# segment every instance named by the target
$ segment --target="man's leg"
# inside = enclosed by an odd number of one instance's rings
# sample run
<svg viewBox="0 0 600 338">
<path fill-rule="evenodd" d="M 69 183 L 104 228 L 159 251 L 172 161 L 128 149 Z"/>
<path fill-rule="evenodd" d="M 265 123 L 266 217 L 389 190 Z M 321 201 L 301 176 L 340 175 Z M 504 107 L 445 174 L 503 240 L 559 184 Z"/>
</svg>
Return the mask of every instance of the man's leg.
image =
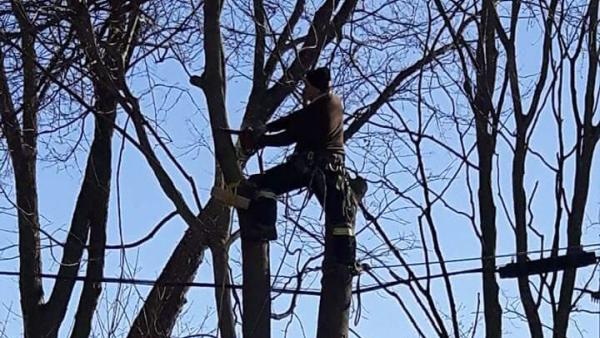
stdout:
<svg viewBox="0 0 600 338">
<path fill-rule="evenodd" d="M 356 244 L 354 234 L 354 224 L 356 207 L 351 190 L 341 167 L 329 166 L 323 170 L 318 171 L 313 177 L 311 186 L 325 210 L 326 218 L 325 252 L 323 261 L 322 292 L 320 301 L 317 338 L 348 338 L 348 331 L 349 312 L 352 293 L 352 277 L 355 271 L 355 254 Z"/>
<path fill-rule="evenodd" d="M 245 196 L 251 198 L 250 207 L 246 210 L 238 209 L 239 220 L 242 238 L 241 244 L 242 248 L 243 269 L 243 305 L 242 330 L 244 338 L 257 338 L 270 337 L 271 300 L 270 287 L 271 286 L 269 256 L 269 245 L 268 240 L 276 240 L 276 229 L 277 203 L 275 196 L 297 188 L 301 188 L 304 184 L 302 176 L 294 166 L 288 162 L 268 170 L 264 174 L 252 175 L 246 183 L 251 193 Z"/>
<path fill-rule="evenodd" d="M 350 266 L 354 266 L 355 260 L 355 252 L 356 246 L 354 232 L 354 226 L 357 207 L 352 189 L 342 169 L 338 167 L 336 171 L 327 168 L 316 171 L 311 180 L 311 187 L 325 211 L 325 232 L 326 236 L 325 240 L 326 244 L 324 258 L 326 262 Z"/>
<path fill-rule="evenodd" d="M 276 197 L 284 193 L 307 186 L 305 176 L 292 162 L 287 162 L 270 169 L 261 174 L 252 175 L 248 180 L 248 186 L 242 194 L 247 195 L 251 200 L 248 210 L 238 210 L 241 233 L 242 238 L 259 241 L 264 240 L 274 240 L 277 236 L 276 230 L 277 202 Z"/>
</svg>

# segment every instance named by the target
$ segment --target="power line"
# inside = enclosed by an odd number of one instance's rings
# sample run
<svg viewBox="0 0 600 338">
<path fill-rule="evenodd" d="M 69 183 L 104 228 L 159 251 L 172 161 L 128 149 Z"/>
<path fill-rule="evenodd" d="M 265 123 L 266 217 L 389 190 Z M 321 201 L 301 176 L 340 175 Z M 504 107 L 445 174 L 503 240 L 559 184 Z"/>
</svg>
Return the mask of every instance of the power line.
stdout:
<svg viewBox="0 0 600 338">
<path fill-rule="evenodd" d="M 219 288 L 242 289 L 244 286 L 237 284 L 220 284 L 204 282 L 160 282 L 156 280 L 146 279 L 124 278 L 111 277 L 95 278 L 89 278 L 85 276 L 60 276 L 56 274 L 43 273 L 39 274 L 35 274 L 34 276 L 48 279 L 61 280 L 72 280 L 86 282 L 117 284 L 126 284 L 131 285 L 150 286 L 179 287 Z M 293 294 L 297 293 L 297 290 L 282 288 L 273 288 L 272 291 L 288 294 Z M 13 271 L 0 271 L 0 276 L 8 276 L 19 277 L 21 273 Z M 310 295 L 319 295 L 319 291 L 309 290 L 303 290 Z"/>
<path fill-rule="evenodd" d="M 57 274 L 42 273 L 34 275 L 37 277 L 58 280 L 72 280 L 85 282 L 150 286 L 175 287 L 223 288 L 236 289 L 242 289 L 244 285 L 236 284 L 220 284 L 204 282 L 166 282 L 148 279 L 121 278 L 113 277 L 106 277 L 94 279 L 83 276 L 61 276 Z M 461 270 L 418 277 L 411 277 L 403 279 L 397 278 L 393 281 L 360 287 L 352 291 L 353 294 L 363 294 L 398 285 L 409 284 L 423 280 L 430 280 L 445 277 L 479 273 L 483 273 L 483 268 L 475 268 L 471 269 Z M 283 288 L 273 287 L 270 291 L 285 294 L 320 296 L 321 290 L 294 288 Z M 369 270 L 379 268 L 387 268 L 408 266 L 429 265 L 434 265 L 442 263 L 441 261 L 433 262 L 409 263 L 405 265 L 387 265 L 372 267 L 363 264 L 365 270 Z M 547 249 L 543 250 L 537 250 L 524 253 L 504 254 L 489 257 L 499 258 L 504 257 L 513 257 L 522 254 L 530 254 L 551 251 L 554 249 Z M 489 258 L 474 257 L 472 258 L 464 258 L 444 261 L 444 263 L 449 263 L 473 261 Z M 0 271 L 0 276 L 6 276 L 19 277 L 21 273 L 13 271 Z M 600 243 L 579 246 L 578 248 L 600 247 Z M 569 248 L 560 248 L 556 250 L 565 250 Z M 494 272 L 498 272 L 497 266 Z"/>
<path fill-rule="evenodd" d="M 428 280 L 447 277 L 470 274 L 478 274 L 483 272 L 483 268 L 475 268 L 466 270 L 454 271 L 446 273 L 442 273 L 412 278 L 402 279 L 397 279 L 397 280 L 384 283 L 380 283 L 375 285 L 370 286 L 362 287 L 354 291 L 353 290 L 353 294 L 360 294 L 367 293 L 390 287 L 404 284 L 408 284 L 423 280 Z"/>
<path fill-rule="evenodd" d="M 500 258 L 504 258 L 515 257 L 521 255 L 526 255 L 549 252 L 550 252 L 556 249 L 539 249 L 541 250 L 535 250 L 524 252 L 519 252 L 486 256 L 450 259 L 441 261 L 419 262 L 403 264 L 389 264 L 371 266 L 370 268 L 374 269 L 395 268 L 409 266 L 425 266 L 454 263 L 477 261 L 488 260 Z M 571 248 L 582 248 L 580 249 L 597 247 L 600 248 L 600 243 L 593 243 L 595 244 L 590 244 L 573 247 L 562 247 L 555 250 L 558 251 L 562 251 L 567 250 Z"/>
<path fill-rule="evenodd" d="M 160 282 L 156 280 L 127 278 L 106 277 L 100 278 L 90 278 L 83 276 L 75 276 L 69 277 L 46 273 L 43 273 L 34 275 L 38 277 L 57 280 L 71 280 L 98 283 L 121 284 L 146 286 L 179 287 L 219 288 L 242 289 L 244 285 L 236 284 L 220 284 L 204 282 Z M 450 272 L 446 274 L 438 274 L 413 278 L 401 279 L 381 284 L 362 287 L 352 291 L 353 294 L 364 294 L 397 285 L 413 283 L 422 280 L 428 280 L 440 278 L 447 276 L 452 276 L 477 273 L 481 273 L 482 269 L 472 269 Z M 274 287 L 270 291 L 284 294 L 320 296 L 322 291 L 313 289 L 287 288 L 280 288 Z M 13 271 L 0 271 L 0 276 L 6 276 L 19 277 L 21 273 Z"/>
<path fill-rule="evenodd" d="M 34 275 L 38 277 L 57 280 L 71 280 L 96 283 L 127 284 L 132 285 L 174 287 L 189 287 L 243 289 L 243 285 L 235 284 L 220 284 L 204 282 L 165 282 L 156 280 L 127 278 L 106 277 L 100 278 L 89 278 L 85 276 L 61 276 L 57 274 L 42 273 Z M 398 285 L 405 284 L 409 284 L 423 280 L 430 280 L 439 278 L 470 274 L 483 273 L 483 268 L 461 270 L 418 277 L 411 277 L 403 279 L 397 278 L 393 281 L 360 287 L 360 286 L 351 293 L 355 294 L 363 294 Z M 272 287 L 271 291 L 283 294 L 303 295 L 320 296 L 321 291 L 312 289 L 301 289 L 299 285 L 296 289 Z M 13 271 L 0 271 L 0 276 L 8 276 L 19 277 L 21 273 Z M 582 246 L 579 248 L 600 246 L 600 243 Z M 364 265 L 366 270 L 372 269 L 368 265 Z M 499 272 L 499 268 L 495 267 L 495 272 Z M 463 261 L 472 260 L 469 258 L 463 259 Z M 435 264 L 434 261 L 429 264 Z"/>
</svg>

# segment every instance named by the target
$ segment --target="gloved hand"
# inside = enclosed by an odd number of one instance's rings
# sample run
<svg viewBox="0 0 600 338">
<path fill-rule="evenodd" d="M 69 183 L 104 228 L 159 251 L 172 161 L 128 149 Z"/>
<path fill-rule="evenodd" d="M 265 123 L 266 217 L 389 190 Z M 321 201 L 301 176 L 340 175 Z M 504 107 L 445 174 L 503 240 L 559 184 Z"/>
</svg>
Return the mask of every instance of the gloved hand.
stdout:
<svg viewBox="0 0 600 338">
<path fill-rule="evenodd" d="M 260 137 L 266 132 L 266 128 L 263 124 L 255 127 L 250 127 L 244 128 L 239 136 L 239 140 L 242 148 L 245 152 L 249 154 L 257 150 L 261 147 L 259 143 Z"/>
</svg>

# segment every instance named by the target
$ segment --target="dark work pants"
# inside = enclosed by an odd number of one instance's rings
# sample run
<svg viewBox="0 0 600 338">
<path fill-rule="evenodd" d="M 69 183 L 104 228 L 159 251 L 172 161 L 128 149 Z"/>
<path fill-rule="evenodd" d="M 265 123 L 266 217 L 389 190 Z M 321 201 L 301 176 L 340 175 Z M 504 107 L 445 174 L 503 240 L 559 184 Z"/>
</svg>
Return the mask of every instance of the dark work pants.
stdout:
<svg viewBox="0 0 600 338">
<path fill-rule="evenodd" d="M 259 194 L 252 199 L 249 210 L 240 212 L 240 225 L 242 233 L 242 237 L 251 240 L 272 240 L 276 238 L 275 224 L 277 215 L 276 200 L 269 197 L 260 197 L 261 192 L 271 192 L 278 196 L 288 192 L 306 187 L 315 195 L 325 211 L 325 262 L 353 265 L 355 258 L 355 249 L 354 226 L 356 206 L 349 183 L 345 175 L 343 159 L 342 155 L 328 155 L 312 159 L 304 155 L 295 155 L 288 161 L 270 169 L 261 174 L 251 176 L 249 180 Z"/>
<path fill-rule="evenodd" d="M 272 240 L 276 238 L 275 226 L 277 214 L 276 206 L 277 202 L 272 196 L 264 197 L 264 191 L 279 195 L 294 190 L 306 187 L 317 197 L 325 212 L 325 251 L 323 263 L 322 290 L 319 307 L 317 338 L 348 338 L 349 311 L 352 293 L 351 282 L 354 271 L 356 243 L 354 233 L 356 206 L 353 194 L 345 174 L 343 159 L 341 156 L 330 156 L 324 159 L 312 159 L 297 155 L 288 161 L 261 174 L 251 176 L 249 181 L 253 187 L 248 193 L 254 194 L 248 210 L 238 210 L 242 240 Z"/>
</svg>

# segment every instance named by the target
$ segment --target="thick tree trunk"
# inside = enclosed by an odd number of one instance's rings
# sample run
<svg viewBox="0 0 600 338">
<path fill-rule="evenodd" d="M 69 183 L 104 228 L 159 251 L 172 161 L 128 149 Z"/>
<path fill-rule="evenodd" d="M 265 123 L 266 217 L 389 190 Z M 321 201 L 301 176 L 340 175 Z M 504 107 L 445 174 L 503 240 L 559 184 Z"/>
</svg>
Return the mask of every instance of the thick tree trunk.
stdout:
<svg viewBox="0 0 600 338">
<path fill-rule="evenodd" d="M 269 243 L 265 241 L 263 242 L 246 240 L 242 239 L 243 269 L 243 338 L 269 338 L 271 335 L 271 327 L 270 323 L 271 311 L 270 278 L 269 253 Z"/>
<path fill-rule="evenodd" d="M 165 287 L 158 285 L 153 287 L 144 304 L 134 321 L 128 335 L 129 338 L 158 337 L 170 337 L 172 329 L 175 324 L 175 320 L 182 309 L 182 305 L 186 302 L 185 297 L 188 287 L 181 286 L 173 287 Z M 203 234 L 192 228 L 188 228 L 158 279 L 157 283 L 172 282 L 186 283 L 192 281 L 198 268 L 204 256 L 204 252 L 207 248 Z"/>
<path fill-rule="evenodd" d="M 104 275 L 104 269 L 106 238 L 106 229 L 109 205 L 112 170 L 112 144 L 113 126 L 116 116 L 116 102 L 107 95 L 98 95 L 97 100 L 100 101 L 99 108 L 99 114 L 96 118 L 96 126 L 94 142 L 90 153 L 88 177 L 91 193 L 89 200 L 90 205 L 88 219 L 90 231 L 88 255 L 87 277 L 93 280 L 100 280 Z M 96 309 L 102 288 L 101 283 L 85 281 L 75 317 L 75 322 L 72 333 L 72 337 L 88 337 L 91 331 L 93 315 Z M 99 89 L 99 93 L 104 92 Z"/>
<path fill-rule="evenodd" d="M 106 227 L 109 204 L 112 169 L 112 146 L 113 124 L 116 117 L 116 102 L 105 92 L 99 90 L 95 107 L 101 114 L 96 116 L 96 123 L 94 139 L 91 146 L 81 190 L 78 198 L 65 248 L 61 267 L 58 274 L 65 278 L 57 281 L 50 298 L 45 307 L 44 327 L 47 335 L 56 337 L 65 315 L 75 282 L 72 278 L 78 275 L 82 254 L 91 228 L 88 253 L 87 275 L 95 280 L 103 278 L 103 273 L 106 237 Z M 91 329 L 91 322 L 101 290 L 101 284 L 86 282 L 78 306 L 73 334 L 79 331 L 78 337 L 87 337 Z"/>
<path fill-rule="evenodd" d="M 321 283 L 322 287 L 319 311 L 317 333 L 317 338 L 349 338 L 349 316 L 352 294 L 352 277 L 349 267 L 329 262 L 327 257 L 323 264 L 322 278 Z"/>
<path fill-rule="evenodd" d="M 43 314 L 41 306 L 43 301 L 43 292 L 40 275 L 41 271 L 39 224 L 35 162 L 35 156 L 15 168 L 15 177 L 17 196 L 18 213 L 20 272 L 19 285 L 21 293 L 21 306 L 23 318 L 25 337 L 42 337 L 42 322 Z"/>
<path fill-rule="evenodd" d="M 210 232 L 211 236 L 209 240 L 209 244 L 212 256 L 214 281 L 216 285 L 228 285 L 232 284 L 229 268 L 229 256 L 231 213 L 232 209 L 228 206 L 220 205 L 217 211 L 219 214 L 217 218 L 218 222 L 214 224 Z M 217 316 L 220 334 L 221 338 L 236 338 L 235 321 L 232 303 L 232 289 L 225 287 L 216 287 L 214 292 L 217 309 Z M 223 176 L 217 164 L 215 185 L 220 186 L 222 183 Z"/>
<path fill-rule="evenodd" d="M 585 95 L 585 107 L 583 111 L 583 124 L 577 128 L 578 133 L 575 175 L 571 209 L 567 224 L 567 239 L 568 247 L 567 254 L 579 252 L 581 243 L 582 228 L 590 187 L 590 176 L 594 152 L 600 137 L 600 125 L 594 123 L 597 107 L 597 79 L 599 60 L 599 55 L 597 42 L 598 20 L 600 5 L 598 0 L 591 0 L 589 4 L 589 22 L 587 53 L 588 70 Z M 572 301 L 576 276 L 576 269 L 568 269 L 564 271 L 560 291 L 559 305 L 555 317 L 553 337 L 558 338 L 566 337 L 571 313 L 573 309 Z"/>
<path fill-rule="evenodd" d="M 486 326 L 486 338 L 500 338 L 502 335 L 502 328 L 501 324 L 502 310 L 498 299 L 499 293 L 499 287 L 496 280 L 496 260 L 494 257 L 496 253 L 496 228 L 495 224 L 496 214 L 496 210 L 492 193 L 492 177 L 491 175 L 492 153 L 485 145 L 479 145 L 478 141 L 478 147 L 480 156 L 479 165 L 479 188 L 478 192 L 480 220 L 482 235 L 482 247 L 481 251 L 483 271 L 484 314 Z"/>
<path fill-rule="evenodd" d="M 568 220 L 567 233 L 568 247 L 567 254 L 572 254 L 576 253 L 580 250 L 583 218 L 584 217 L 589 191 L 590 173 L 593 155 L 598 138 L 596 135 L 593 140 L 584 136 L 582 154 L 577 157 L 576 171 L 573 196 L 572 201 L 572 211 Z M 560 297 L 558 309 L 555 318 L 553 334 L 553 338 L 563 338 L 567 336 L 570 315 L 573 308 L 572 300 L 576 276 L 576 269 L 568 269 L 564 271 L 560 291 Z"/>
<path fill-rule="evenodd" d="M 493 193 L 492 177 L 493 169 L 493 158 L 496 146 L 496 134 L 499 112 L 496 112 L 493 103 L 493 96 L 496 79 L 497 55 L 494 20 L 492 20 L 494 9 L 494 3 L 490 1 L 485 1 L 482 10 L 482 19 L 480 23 L 477 49 L 476 54 L 477 69 L 475 103 L 473 111 L 476 128 L 479 169 L 479 187 L 478 192 L 480 225 L 481 229 L 481 251 L 483 274 L 484 313 L 487 338 L 500 338 L 502 334 L 502 309 L 499 302 L 499 288 L 496 278 L 496 243 L 497 239 L 496 210 Z"/>
<path fill-rule="evenodd" d="M 527 237 L 527 226 L 526 213 L 527 203 L 524 187 L 526 144 L 525 146 L 525 135 L 519 135 L 517 138 L 515 156 L 514 154 L 512 179 L 513 183 L 513 206 L 515 214 L 516 240 L 517 253 L 524 253 L 528 251 Z M 531 337 L 539 338 L 543 338 L 541 322 L 537 309 L 529 284 L 529 276 L 519 276 L 518 281 L 519 292 L 522 301 L 528 323 Z M 527 254 L 517 254 L 517 262 L 524 263 L 528 260 Z"/>
<path fill-rule="evenodd" d="M 2 126 L 7 142 L 12 162 L 16 191 L 16 197 L 18 210 L 19 254 L 19 268 L 20 274 L 19 283 L 25 337 L 38 337 L 42 334 L 41 327 L 43 312 L 41 305 L 43 301 L 43 289 L 40 276 L 42 270 L 40 257 L 39 216 L 36 175 L 37 147 L 37 133 L 38 99 L 37 92 L 38 80 L 36 66 L 37 57 L 35 45 L 36 33 L 23 6 L 20 1 L 13 1 L 11 5 L 21 31 L 21 53 L 23 72 L 23 98 L 21 107 L 22 129 L 12 99 L 4 64 L 4 58 L 0 50 L 0 113 L 2 117 Z"/>
<path fill-rule="evenodd" d="M 219 328 L 222 338 L 236 338 L 234 313 L 231 298 L 231 294 L 232 290 L 230 288 L 216 287 L 215 290 L 215 298 L 217 306 L 217 316 L 219 323 Z M 229 273 L 229 262 L 228 247 L 225 246 L 225 242 L 218 245 L 211 243 L 211 251 L 213 262 L 213 271 L 215 284 L 230 285 L 231 281 Z M 217 227 L 229 228 L 220 223 Z M 227 210 L 230 208 L 224 208 Z"/>
<path fill-rule="evenodd" d="M 156 337 L 169 337 L 178 315 L 182 309 L 188 287 L 162 287 L 158 285 L 153 287 L 144 304 L 134 321 L 128 336 L 129 338 Z M 193 281 L 197 270 L 203 260 L 205 251 L 208 247 L 208 240 L 205 232 L 198 229 L 188 228 L 172 254 L 158 279 L 157 284 L 168 282 L 178 282 L 185 283 Z M 201 223 L 208 227 L 217 227 L 222 221 L 219 216 L 223 215 L 222 211 L 224 207 L 218 202 L 211 198 L 199 216 Z"/>
</svg>

